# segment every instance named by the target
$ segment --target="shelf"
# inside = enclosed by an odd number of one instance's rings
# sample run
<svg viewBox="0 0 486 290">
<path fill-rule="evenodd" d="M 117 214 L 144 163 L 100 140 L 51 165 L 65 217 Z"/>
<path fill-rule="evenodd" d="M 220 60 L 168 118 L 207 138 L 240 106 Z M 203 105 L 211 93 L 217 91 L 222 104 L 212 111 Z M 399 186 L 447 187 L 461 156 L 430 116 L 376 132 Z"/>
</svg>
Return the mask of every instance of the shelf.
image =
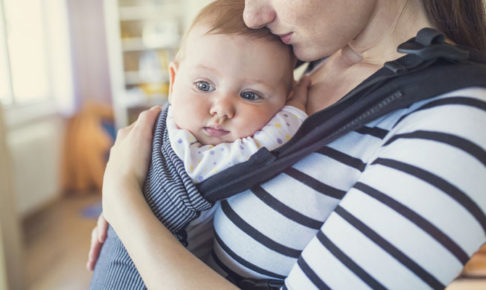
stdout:
<svg viewBox="0 0 486 290">
<path fill-rule="evenodd" d="M 145 102 L 138 104 L 133 104 L 129 106 L 126 107 L 127 115 L 127 122 L 128 124 L 132 123 L 137 119 L 139 114 L 143 111 L 146 110 L 155 105 L 158 105 L 163 107 L 166 106 L 166 105 L 168 101 L 165 99 L 158 99 L 160 100 L 149 102 Z"/>
<path fill-rule="evenodd" d="M 164 49 L 175 49 L 177 45 L 178 41 L 178 39 L 174 39 L 166 41 L 161 41 L 157 43 L 149 44 L 144 43 L 143 39 L 141 38 L 124 38 L 126 39 L 122 39 L 122 48 L 124 52 L 139 51 L 151 50 Z"/>
<path fill-rule="evenodd" d="M 137 107 L 143 106 L 164 105 L 167 101 L 167 96 L 163 94 L 153 94 L 149 96 L 145 95 L 142 90 L 138 89 L 127 90 L 124 95 L 119 96 L 119 100 L 120 104 L 124 106 L 124 108 Z"/>
<path fill-rule="evenodd" d="M 140 80 L 139 76 L 139 72 L 137 71 L 127 71 L 124 73 L 125 79 L 125 84 L 128 85 L 136 85 L 141 83 Z"/>
<path fill-rule="evenodd" d="M 188 18 L 196 14 L 207 0 L 103 0 L 106 26 L 107 41 L 110 69 L 110 78 L 112 90 L 112 99 L 117 127 L 124 127 L 132 120 L 133 112 L 154 104 L 162 104 L 167 101 L 167 96 L 169 88 L 169 75 L 167 69 L 168 65 L 173 59 L 177 51 L 182 34 L 182 28 L 189 23 Z"/>
<path fill-rule="evenodd" d="M 140 71 L 125 71 L 124 75 L 125 77 L 125 84 L 128 85 L 137 85 L 142 84 L 147 82 L 145 81 L 140 79 L 139 72 Z M 169 78 L 168 73 L 163 73 L 163 79 L 160 81 L 164 82 L 168 82 L 169 80 Z"/>
</svg>

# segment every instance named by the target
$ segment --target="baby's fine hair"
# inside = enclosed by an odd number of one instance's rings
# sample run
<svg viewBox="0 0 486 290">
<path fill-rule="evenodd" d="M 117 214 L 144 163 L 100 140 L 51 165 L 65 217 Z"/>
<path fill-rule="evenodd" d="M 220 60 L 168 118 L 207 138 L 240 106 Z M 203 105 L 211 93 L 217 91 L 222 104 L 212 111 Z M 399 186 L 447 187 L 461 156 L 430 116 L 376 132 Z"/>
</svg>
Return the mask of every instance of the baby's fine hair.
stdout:
<svg viewBox="0 0 486 290">
<path fill-rule="evenodd" d="M 243 20 L 243 13 L 245 5 L 245 0 L 216 0 L 204 7 L 196 17 L 193 22 L 190 29 L 195 26 L 201 24 L 209 25 L 210 29 L 207 33 L 224 34 L 236 34 L 247 35 L 256 38 L 265 38 L 272 41 L 281 41 L 278 37 L 272 34 L 269 29 L 265 28 L 255 29 L 251 29 L 246 26 Z"/>
<path fill-rule="evenodd" d="M 215 0 L 203 8 L 195 18 L 182 39 L 179 51 L 176 56 L 176 61 L 181 60 L 187 36 L 194 27 L 200 25 L 207 25 L 209 29 L 207 33 L 228 35 L 233 34 L 245 36 L 257 39 L 263 39 L 274 42 L 286 48 L 289 53 L 290 61 L 295 64 L 296 59 L 290 46 L 283 44 L 278 36 L 272 34 L 269 28 L 251 29 L 246 26 L 243 19 L 243 13 L 245 5 L 245 0 Z"/>
</svg>

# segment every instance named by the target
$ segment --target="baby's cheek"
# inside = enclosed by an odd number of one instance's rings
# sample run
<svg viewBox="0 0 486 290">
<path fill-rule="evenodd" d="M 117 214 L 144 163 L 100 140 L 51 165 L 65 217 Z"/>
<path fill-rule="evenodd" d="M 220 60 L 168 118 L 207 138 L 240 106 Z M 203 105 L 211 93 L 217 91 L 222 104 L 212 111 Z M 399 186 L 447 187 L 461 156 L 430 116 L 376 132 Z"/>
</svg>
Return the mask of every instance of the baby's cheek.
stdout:
<svg viewBox="0 0 486 290">
<path fill-rule="evenodd" d="M 253 136 L 255 133 L 263 128 L 281 108 L 274 103 L 268 103 L 259 107 L 252 106 L 248 108 L 244 108 L 247 110 L 240 110 L 240 112 L 238 120 L 232 120 L 235 122 L 233 128 L 236 129 L 235 139 Z"/>
<path fill-rule="evenodd" d="M 179 114 L 175 116 L 174 117 L 174 121 L 177 127 L 178 127 L 185 130 L 192 131 L 194 126 L 193 124 L 194 122 L 194 118 L 192 117 L 188 117 L 191 115 L 183 114 Z"/>
<path fill-rule="evenodd" d="M 267 123 L 267 120 L 264 118 L 255 118 L 250 121 L 245 125 L 241 127 L 240 132 L 240 136 L 237 138 L 242 138 L 252 136 L 258 131 L 262 129 Z"/>
</svg>

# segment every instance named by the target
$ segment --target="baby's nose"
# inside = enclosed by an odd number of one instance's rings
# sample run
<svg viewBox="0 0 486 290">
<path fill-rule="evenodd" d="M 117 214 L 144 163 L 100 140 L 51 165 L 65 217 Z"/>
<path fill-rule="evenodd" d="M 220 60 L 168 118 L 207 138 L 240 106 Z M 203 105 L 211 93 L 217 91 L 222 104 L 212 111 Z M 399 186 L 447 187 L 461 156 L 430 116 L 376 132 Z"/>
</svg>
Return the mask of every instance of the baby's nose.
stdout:
<svg viewBox="0 0 486 290">
<path fill-rule="evenodd" d="M 235 108 L 231 97 L 229 96 L 223 96 L 218 98 L 213 102 L 213 103 L 210 110 L 210 115 L 216 117 L 217 117 L 222 121 L 233 118 L 235 114 Z"/>
</svg>

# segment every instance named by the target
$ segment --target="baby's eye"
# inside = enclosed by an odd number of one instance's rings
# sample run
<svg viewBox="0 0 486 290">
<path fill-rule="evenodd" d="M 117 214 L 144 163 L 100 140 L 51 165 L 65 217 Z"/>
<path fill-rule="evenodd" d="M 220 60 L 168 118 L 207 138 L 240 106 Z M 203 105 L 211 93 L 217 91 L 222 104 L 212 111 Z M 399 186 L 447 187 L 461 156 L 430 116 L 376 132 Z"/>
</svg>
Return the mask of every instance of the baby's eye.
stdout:
<svg viewBox="0 0 486 290">
<path fill-rule="evenodd" d="M 240 95 L 243 98 L 247 100 L 254 101 L 262 99 L 262 97 L 256 93 L 254 92 L 248 91 L 244 91 L 246 92 L 241 92 Z"/>
<path fill-rule="evenodd" d="M 206 92 L 213 91 L 215 88 L 209 82 L 203 81 L 197 81 L 195 84 L 198 90 Z"/>
</svg>

